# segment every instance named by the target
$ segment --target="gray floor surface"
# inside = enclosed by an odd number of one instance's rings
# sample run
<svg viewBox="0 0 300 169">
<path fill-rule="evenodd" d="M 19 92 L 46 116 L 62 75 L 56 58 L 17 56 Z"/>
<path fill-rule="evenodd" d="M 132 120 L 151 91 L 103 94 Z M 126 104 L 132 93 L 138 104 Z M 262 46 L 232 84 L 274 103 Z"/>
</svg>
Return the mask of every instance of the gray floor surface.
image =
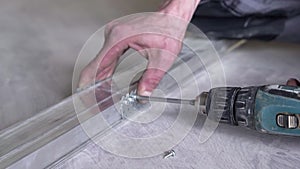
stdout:
<svg viewBox="0 0 300 169">
<path fill-rule="evenodd" d="M 82 46 L 89 36 L 109 20 L 134 12 L 151 10 L 156 4 L 148 1 L 131 0 L 126 3 L 119 3 L 119 1 L 97 1 L 93 0 L 83 1 L 64 0 L 58 1 L 12 0 L 14 1 L 2 1 L 0 8 L 0 49 L 1 53 L 0 80 L 0 99 L 1 103 L 0 112 L 0 130 L 18 121 L 25 119 L 58 102 L 71 93 L 71 82 L 73 67 L 77 56 Z M 259 134 L 252 131 L 221 125 L 211 139 L 200 145 L 196 139 L 202 122 L 200 118 L 192 131 L 175 149 L 178 154 L 176 158 L 164 160 L 159 156 L 143 159 L 130 159 L 116 156 L 100 149 L 92 144 L 72 159 L 61 166 L 63 168 L 138 168 L 142 167 L 147 168 L 272 168 L 297 168 L 300 164 L 299 138 L 271 136 Z M 282 43 L 250 42 L 238 50 L 224 56 L 223 61 L 227 84 L 243 86 L 273 83 L 284 83 L 290 77 L 300 78 L 299 71 L 299 45 Z M 209 79 L 202 79 L 204 83 Z"/>
<path fill-rule="evenodd" d="M 211 137 L 204 143 L 199 142 L 200 133 L 204 123 L 204 118 L 199 116 L 193 127 L 185 138 L 173 147 L 177 155 L 173 158 L 167 159 L 162 159 L 164 151 L 162 147 L 161 153 L 152 157 L 136 159 L 124 157 L 118 155 L 110 149 L 102 149 L 99 145 L 92 142 L 85 148 L 75 154 L 68 160 L 60 164 L 58 168 L 72 168 L 76 169 L 89 168 L 211 168 L 215 169 L 224 168 L 241 168 L 250 169 L 255 168 L 264 169 L 299 168 L 300 164 L 300 139 L 297 137 L 292 137 L 262 134 L 252 130 L 221 124 L 219 126 Z M 289 77 L 300 78 L 299 69 L 300 56 L 298 56 L 300 52 L 299 45 L 295 45 L 279 43 L 251 42 L 230 53 L 226 54 L 221 58 L 224 69 L 227 86 L 245 86 L 269 84 L 284 84 Z M 178 109 L 173 105 L 169 105 L 162 114 L 156 117 L 156 112 L 148 112 L 142 116 L 146 119 L 150 117 L 153 121 L 149 123 L 143 124 L 133 122 L 116 131 L 129 137 L 148 138 L 161 134 L 168 129 L 173 127 L 178 117 Z M 121 144 L 119 139 L 112 137 L 108 137 L 106 141 L 116 149 L 121 148 L 128 147 L 128 151 L 135 149 L 129 144 Z M 202 71 L 198 82 L 204 85 L 200 88 L 204 90 L 209 86 L 207 82 L 211 80 L 205 71 Z M 155 151 L 155 144 L 164 144 L 164 140 L 160 140 L 154 144 L 145 146 L 144 151 Z M 166 77 L 162 82 L 162 86 L 169 84 Z M 175 89 L 169 93 L 172 94 L 179 92 Z M 186 87 L 186 92 L 192 92 Z M 184 110 L 183 113 L 192 113 Z M 88 131 L 86 127 L 84 131 Z"/>
</svg>

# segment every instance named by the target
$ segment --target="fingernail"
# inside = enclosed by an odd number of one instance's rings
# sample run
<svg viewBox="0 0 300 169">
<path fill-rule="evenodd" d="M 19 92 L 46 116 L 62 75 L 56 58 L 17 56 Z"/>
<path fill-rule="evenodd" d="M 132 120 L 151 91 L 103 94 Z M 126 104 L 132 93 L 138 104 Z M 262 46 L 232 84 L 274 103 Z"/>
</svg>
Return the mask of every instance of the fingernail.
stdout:
<svg viewBox="0 0 300 169">
<path fill-rule="evenodd" d="M 140 95 L 145 96 L 150 96 L 151 94 L 151 92 L 147 91 L 142 91 L 140 94 Z"/>
<path fill-rule="evenodd" d="M 150 96 L 151 94 L 151 92 L 147 91 L 143 91 L 138 94 L 141 96 Z M 139 100 L 140 103 L 145 104 L 149 102 L 146 100 Z"/>
</svg>

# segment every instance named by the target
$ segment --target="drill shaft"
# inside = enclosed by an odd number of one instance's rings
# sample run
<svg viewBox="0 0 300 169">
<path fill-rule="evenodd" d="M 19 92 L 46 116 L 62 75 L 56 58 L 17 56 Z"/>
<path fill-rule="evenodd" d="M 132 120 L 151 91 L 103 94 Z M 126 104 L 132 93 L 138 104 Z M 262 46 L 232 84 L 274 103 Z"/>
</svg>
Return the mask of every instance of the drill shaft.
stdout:
<svg viewBox="0 0 300 169">
<path fill-rule="evenodd" d="M 146 96 L 142 96 L 136 95 L 136 99 L 140 100 L 141 101 L 145 100 L 147 101 L 162 102 L 173 103 L 178 104 L 182 104 L 195 105 L 195 100 L 180 99 L 170 98 L 153 97 Z"/>
</svg>

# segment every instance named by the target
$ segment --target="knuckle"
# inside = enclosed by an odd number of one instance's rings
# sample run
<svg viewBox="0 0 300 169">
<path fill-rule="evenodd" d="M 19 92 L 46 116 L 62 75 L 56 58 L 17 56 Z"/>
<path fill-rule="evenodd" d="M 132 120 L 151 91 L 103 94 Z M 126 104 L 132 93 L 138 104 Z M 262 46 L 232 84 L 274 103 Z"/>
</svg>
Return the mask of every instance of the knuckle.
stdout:
<svg viewBox="0 0 300 169">
<path fill-rule="evenodd" d="M 110 28 L 110 33 L 113 34 L 119 34 L 124 31 L 125 27 L 122 25 L 118 24 L 113 26 Z"/>
</svg>

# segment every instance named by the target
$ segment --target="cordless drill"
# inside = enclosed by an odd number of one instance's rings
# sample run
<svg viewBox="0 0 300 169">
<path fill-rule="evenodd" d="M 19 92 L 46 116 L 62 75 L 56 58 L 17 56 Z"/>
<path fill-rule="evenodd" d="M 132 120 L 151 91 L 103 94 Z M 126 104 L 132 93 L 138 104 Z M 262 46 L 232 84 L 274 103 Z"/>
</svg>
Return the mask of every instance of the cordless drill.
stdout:
<svg viewBox="0 0 300 169">
<path fill-rule="evenodd" d="M 264 86 L 238 87 L 220 87 L 211 89 L 209 92 L 203 92 L 193 100 L 189 100 L 169 98 L 165 98 L 141 96 L 135 95 L 134 97 L 139 100 L 148 100 L 152 101 L 174 103 L 194 105 L 200 113 L 207 115 L 210 119 L 237 126 L 241 126 L 256 130 L 263 133 L 300 136 L 300 88 L 298 87 L 279 85 L 266 85 Z"/>
</svg>

